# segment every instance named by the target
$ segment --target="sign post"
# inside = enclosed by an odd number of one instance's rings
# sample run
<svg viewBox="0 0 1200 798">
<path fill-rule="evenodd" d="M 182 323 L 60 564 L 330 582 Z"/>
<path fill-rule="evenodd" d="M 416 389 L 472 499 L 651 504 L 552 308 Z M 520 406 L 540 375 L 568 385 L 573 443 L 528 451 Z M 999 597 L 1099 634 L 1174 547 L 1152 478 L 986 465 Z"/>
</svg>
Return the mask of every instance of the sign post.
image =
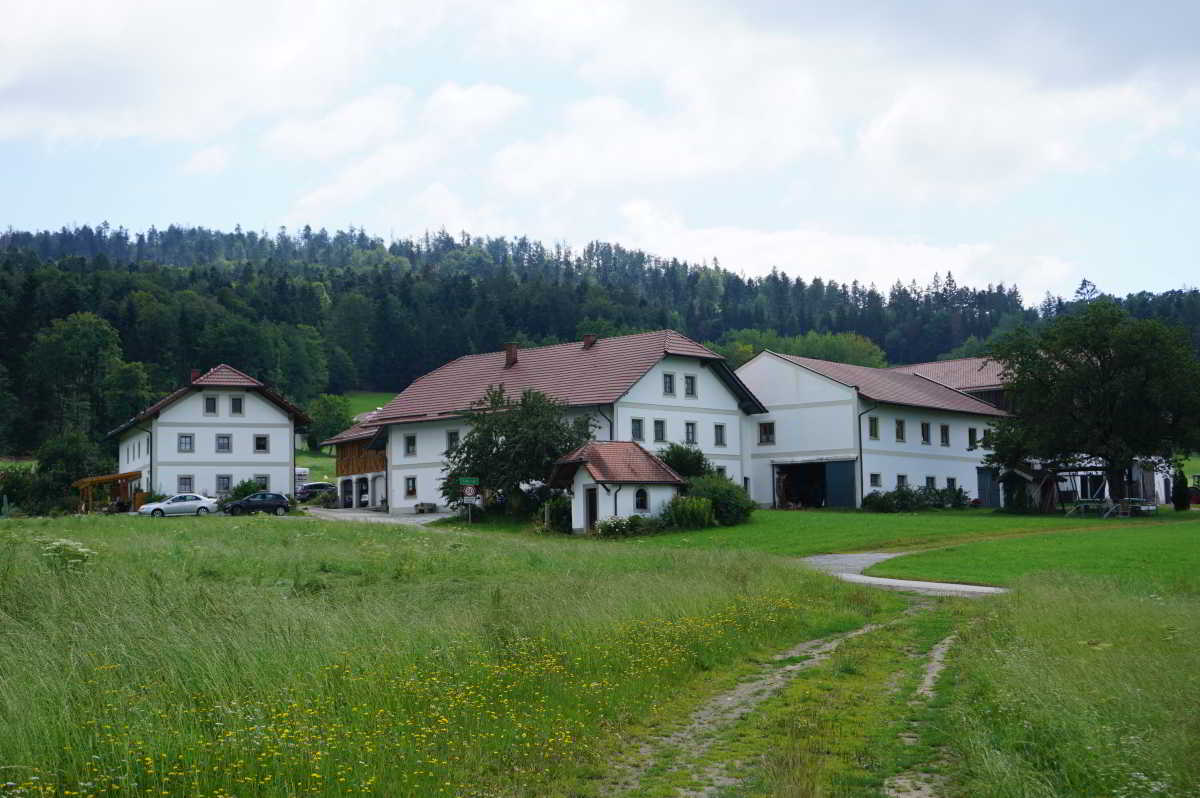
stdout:
<svg viewBox="0 0 1200 798">
<path fill-rule="evenodd" d="M 478 477 L 459 477 L 459 484 L 462 489 L 462 495 L 466 502 L 468 509 L 468 523 L 471 524 L 471 507 L 475 504 L 478 499 L 478 486 L 480 481 Z"/>
</svg>

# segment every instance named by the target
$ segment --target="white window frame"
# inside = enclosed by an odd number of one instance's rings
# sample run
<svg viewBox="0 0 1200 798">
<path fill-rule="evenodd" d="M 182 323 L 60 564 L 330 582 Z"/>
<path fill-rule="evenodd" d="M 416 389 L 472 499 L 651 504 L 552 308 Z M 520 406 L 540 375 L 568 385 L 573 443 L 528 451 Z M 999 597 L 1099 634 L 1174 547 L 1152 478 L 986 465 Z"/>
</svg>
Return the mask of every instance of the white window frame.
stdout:
<svg viewBox="0 0 1200 798">
<path fill-rule="evenodd" d="M 634 510 L 638 510 L 649 511 L 649 497 L 648 490 L 643 487 L 638 487 L 635 492 Z"/>
</svg>

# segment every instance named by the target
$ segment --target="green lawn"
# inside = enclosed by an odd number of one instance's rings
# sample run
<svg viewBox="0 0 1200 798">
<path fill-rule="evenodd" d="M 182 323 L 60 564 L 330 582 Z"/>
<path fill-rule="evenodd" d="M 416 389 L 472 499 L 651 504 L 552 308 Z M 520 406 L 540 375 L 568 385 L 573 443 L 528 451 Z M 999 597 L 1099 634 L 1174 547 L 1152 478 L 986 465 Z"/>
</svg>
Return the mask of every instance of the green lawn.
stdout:
<svg viewBox="0 0 1200 798">
<path fill-rule="evenodd" d="M 1009 539 L 981 541 L 903 556 L 877 564 L 866 572 L 871 575 L 899 578 L 1009 585 L 1027 575 L 1051 571 L 1084 575 L 1112 577 L 1121 582 L 1156 584 L 1172 591 L 1200 593 L 1200 520 L 1194 517 L 1183 523 L 1140 523 L 1135 526 L 1120 525 L 1086 531 L 1056 533 Z"/>
<path fill-rule="evenodd" d="M 384 406 L 396 396 L 396 392 L 373 392 L 358 391 L 345 394 L 350 402 L 352 415 L 357 415 Z"/>
<path fill-rule="evenodd" d="M 323 481 L 330 482 L 334 481 L 336 466 L 336 457 L 330 453 L 321 452 L 315 453 L 305 449 L 297 449 L 295 453 L 295 461 L 296 467 L 306 467 L 310 469 L 309 482 Z"/>
<path fill-rule="evenodd" d="M 935 511 L 901 514 L 880 514 L 851 511 L 802 511 L 756 510 L 748 524 L 687 532 L 675 532 L 641 539 L 645 545 L 693 549 L 753 550 L 785 556 L 805 556 L 824 553 L 928 547 L 984 538 L 1017 536 L 1073 529 L 1141 526 L 1152 522 L 1140 519 L 1107 520 L 1072 518 L 1057 516 L 1020 516 L 977 510 Z"/>
<path fill-rule="evenodd" d="M 241 796 L 374 794 L 384 796 L 490 795 L 597 796 L 598 778 L 636 727 L 661 720 L 665 705 L 729 682 L 752 658 L 897 613 L 907 602 L 897 595 L 851 586 L 751 552 L 685 551 L 598 542 L 288 518 L 152 519 L 122 516 L 0 522 L 0 794 L 29 795 L 105 794 Z M 61 539 L 77 541 L 95 553 L 81 568 L 68 565 L 71 547 Z"/>
</svg>

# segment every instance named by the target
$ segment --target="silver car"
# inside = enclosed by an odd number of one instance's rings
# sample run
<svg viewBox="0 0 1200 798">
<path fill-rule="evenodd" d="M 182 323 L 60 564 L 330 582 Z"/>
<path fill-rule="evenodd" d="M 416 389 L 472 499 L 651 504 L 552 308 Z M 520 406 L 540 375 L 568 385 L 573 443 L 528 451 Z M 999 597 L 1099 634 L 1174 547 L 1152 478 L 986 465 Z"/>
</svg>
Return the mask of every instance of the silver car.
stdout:
<svg viewBox="0 0 1200 798">
<path fill-rule="evenodd" d="M 204 515 L 219 511 L 218 502 L 214 499 L 207 498 L 196 494 L 185 493 L 173 496 L 163 501 L 144 504 L 138 510 L 139 515 L 149 515 L 155 517 L 162 517 L 168 515 Z"/>
</svg>

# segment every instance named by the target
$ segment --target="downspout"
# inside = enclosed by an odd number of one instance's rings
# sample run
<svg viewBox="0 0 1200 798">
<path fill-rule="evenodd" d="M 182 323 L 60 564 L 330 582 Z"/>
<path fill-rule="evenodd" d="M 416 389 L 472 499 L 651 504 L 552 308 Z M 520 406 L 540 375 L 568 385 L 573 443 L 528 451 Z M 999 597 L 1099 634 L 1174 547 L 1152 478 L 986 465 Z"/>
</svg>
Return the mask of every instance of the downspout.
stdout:
<svg viewBox="0 0 1200 798">
<path fill-rule="evenodd" d="M 613 493 L 613 499 L 614 507 L 613 516 L 614 518 L 619 516 L 618 503 L 618 495 L 622 489 L 623 485 L 618 485 L 616 489 Z"/>
<path fill-rule="evenodd" d="M 597 405 L 597 411 L 601 417 L 608 421 L 609 427 L 609 441 L 615 441 L 615 432 L 614 419 L 604 414 L 603 409 L 602 411 L 603 405 Z"/>
<path fill-rule="evenodd" d="M 862 434 L 861 423 L 863 415 L 874 410 L 880 405 L 877 401 L 876 403 L 860 412 L 857 417 L 856 433 L 858 453 L 859 487 L 859 495 L 858 506 L 861 510 L 863 500 L 865 496 L 865 488 Z"/>
</svg>

